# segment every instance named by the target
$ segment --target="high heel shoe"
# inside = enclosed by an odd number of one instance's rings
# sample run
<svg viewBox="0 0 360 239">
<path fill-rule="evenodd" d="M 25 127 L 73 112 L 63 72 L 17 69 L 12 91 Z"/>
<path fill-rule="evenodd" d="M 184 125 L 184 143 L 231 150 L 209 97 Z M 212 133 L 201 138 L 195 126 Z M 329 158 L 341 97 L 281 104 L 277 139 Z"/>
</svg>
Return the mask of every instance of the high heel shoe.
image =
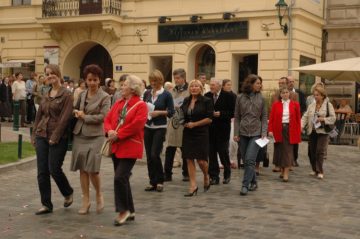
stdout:
<svg viewBox="0 0 360 239">
<path fill-rule="evenodd" d="M 89 213 L 89 211 L 91 204 L 89 203 L 85 208 L 84 206 L 78 210 L 78 214 L 83 215 L 85 215 Z"/>
<path fill-rule="evenodd" d="M 204 186 L 204 192 L 207 192 L 210 188 L 211 184 L 210 183 L 206 186 Z"/>
<path fill-rule="evenodd" d="M 97 200 L 97 206 L 96 211 L 98 214 L 102 212 L 104 208 L 104 199 L 102 195 L 100 198 L 100 200 Z"/>
<path fill-rule="evenodd" d="M 197 195 L 198 187 L 196 187 L 196 189 L 192 192 L 188 193 L 183 196 L 187 197 L 191 197 L 195 195 Z"/>
</svg>

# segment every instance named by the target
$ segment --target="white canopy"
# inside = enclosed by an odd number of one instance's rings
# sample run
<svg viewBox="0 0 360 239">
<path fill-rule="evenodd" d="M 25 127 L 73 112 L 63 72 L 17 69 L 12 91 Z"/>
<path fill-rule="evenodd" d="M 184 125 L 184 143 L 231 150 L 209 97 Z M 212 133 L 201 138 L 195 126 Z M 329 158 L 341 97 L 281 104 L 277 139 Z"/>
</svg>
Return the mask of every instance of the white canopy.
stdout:
<svg viewBox="0 0 360 239">
<path fill-rule="evenodd" d="M 332 61 L 316 64 L 300 67 L 294 68 L 290 70 L 292 70 L 321 77 L 329 80 L 344 81 L 360 81 L 360 57 L 355 58 L 351 58 L 340 60 Z"/>
</svg>

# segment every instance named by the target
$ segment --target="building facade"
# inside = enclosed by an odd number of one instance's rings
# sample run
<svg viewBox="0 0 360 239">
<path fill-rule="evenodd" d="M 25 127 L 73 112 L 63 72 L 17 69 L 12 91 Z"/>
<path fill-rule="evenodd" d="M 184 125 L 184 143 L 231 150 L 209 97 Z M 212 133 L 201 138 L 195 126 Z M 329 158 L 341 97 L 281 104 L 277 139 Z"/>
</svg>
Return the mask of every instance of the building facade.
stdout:
<svg viewBox="0 0 360 239">
<path fill-rule="evenodd" d="M 151 71 L 157 68 L 162 71 L 166 79 L 171 81 L 171 73 L 173 69 L 181 67 L 187 71 L 187 78 L 192 79 L 200 72 L 205 72 L 207 77 L 228 78 L 232 80 L 235 92 L 247 73 L 254 73 L 263 77 L 265 91 L 277 87 L 277 79 L 290 73 L 288 69 L 313 62 L 320 63 L 322 51 L 322 30 L 324 23 L 324 0 L 297 0 L 287 1 L 290 7 L 283 20 L 290 27 L 286 35 L 280 28 L 278 14 L 276 7 L 277 0 L 220 0 L 216 1 L 200 0 L 83 0 L 41 0 L 23 1 L 5 0 L 0 2 L 0 51 L 3 74 L 23 69 L 33 69 L 37 72 L 43 72 L 44 64 L 51 63 L 59 64 L 65 78 L 80 79 L 82 67 L 90 63 L 98 63 L 104 70 L 106 76 L 118 79 L 120 75 L 127 73 L 135 74 L 145 79 Z M 300 83 L 300 88 L 307 91 L 315 79 L 305 77 Z M 294 72 L 296 79 L 300 76 Z"/>
<path fill-rule="evenodd" d="M 325 49 L 324 53 L 325 61 L 329 61 L 355 57 L 360 57 L 360 0 L 328 0 L 327 5 L 326 24 L 324 27 L 324 33 Z M 327 88 L 331 97 L 335 99 L 347 99 L 352 108 L 355 112 L 360 112 L 360 79 L 356 82 L 327 82 Z"/>
</svg>

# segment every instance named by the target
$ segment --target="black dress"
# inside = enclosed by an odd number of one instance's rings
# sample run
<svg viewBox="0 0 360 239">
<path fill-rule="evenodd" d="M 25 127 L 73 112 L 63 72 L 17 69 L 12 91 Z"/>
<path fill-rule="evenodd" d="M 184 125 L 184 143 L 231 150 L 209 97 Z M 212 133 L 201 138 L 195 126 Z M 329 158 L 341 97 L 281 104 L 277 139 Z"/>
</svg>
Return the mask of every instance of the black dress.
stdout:
<svg viewBox="0 0 360 239">
<path fill-rule="evenodd" d="M 209 125 L 199 126 L 201 127 L 188 128 L 184 128 L 183 135 L 183 159 L 189 159 L 208 160 L 209 150 Z M 184 102 L 181 108 L 184 115 L 184 124 L 190 122 L 195 122 L 203 119 L 208 118 L 212 119 L 213 115 L 213 106 L 211 101 L 209 98 L 202 96 L 198 96 L 198 98 L 194 105 L 194 109 L 190 109 L 189 107 L 191 100 L 191 96 L 184 99 Z"/>
</svg>

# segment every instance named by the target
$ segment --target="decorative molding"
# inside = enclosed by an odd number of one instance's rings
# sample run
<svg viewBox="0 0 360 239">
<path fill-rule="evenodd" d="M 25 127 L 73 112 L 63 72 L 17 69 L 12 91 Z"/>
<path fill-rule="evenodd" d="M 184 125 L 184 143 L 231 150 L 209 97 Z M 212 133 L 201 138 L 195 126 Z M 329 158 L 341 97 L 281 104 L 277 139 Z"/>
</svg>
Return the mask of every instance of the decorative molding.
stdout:
<svg viewBox="0 0 360 239">
<path fill-rule="evenodd" d="M 44 25 L 43 30 L 44 33 L 48 33 L 52 39 L 56 40 L 57 41 L 61 40 L 62 38 L 62 34 L 60 33 L 62 33 L 60 29 L 52 27 L 49 25 Z"/>
<path fill-rule="evenodd" d="M 113 39 L 119 40 L 121 36 L 121 25 L 114 22 L 105 21 L 107 22 L 102 22 L 102 28 L 106 33 L 110 33 Z"/>
</svg>

